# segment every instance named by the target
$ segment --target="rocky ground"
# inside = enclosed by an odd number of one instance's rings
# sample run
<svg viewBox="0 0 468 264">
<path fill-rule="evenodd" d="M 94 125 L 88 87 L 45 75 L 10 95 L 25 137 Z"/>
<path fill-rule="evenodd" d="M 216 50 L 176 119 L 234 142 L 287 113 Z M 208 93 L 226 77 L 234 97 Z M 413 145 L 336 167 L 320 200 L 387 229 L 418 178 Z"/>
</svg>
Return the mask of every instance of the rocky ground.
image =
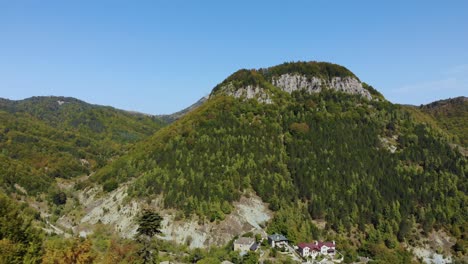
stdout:
<svg viewBox="0 0 468 264">
<path fill-rule="evenodd" d="M 181 244 L 185 244 L 193 248 L 199 247 L 203 248 L 215 245 L 219 246 L 224 245 L 235 237 L 248 232 L 259 233 L 265 238 L 267 234 L 262 227 L 273 215 L 267 204 L 263 203 L 258 196 L 251 194 L 242 197 L 239 201 L 234 203 L 234 209 L 223 221 L 207 222 L 200 223 L 199 219 L 195 217 L 180 219 L 181 213 L 175 210 L 162 209 L 161 199 L 157 198 L 150 201 L 145 200 L 131 199 L 127 194 L 127 185 L 123 185 L 109 193 L 103 193 L 100 187 L 90 187 L 73 193 L 74 199 L 73 209 L 68 210 L 53 223 L 48 222 L 47 232 L 63 235 L 77 235 L 85 237 L 93 232 L 93 225 L 100 223 L 112 226 L 122 237 L 131 238 L 136 234 L 136 228 L 135 217 L 145 208 L 154 208 L 163 216 L 161 239 L 174 241 Z M 74 184 L 66 183 L 59 183 L 64 190 L 71 190 Z"/>
</svg>

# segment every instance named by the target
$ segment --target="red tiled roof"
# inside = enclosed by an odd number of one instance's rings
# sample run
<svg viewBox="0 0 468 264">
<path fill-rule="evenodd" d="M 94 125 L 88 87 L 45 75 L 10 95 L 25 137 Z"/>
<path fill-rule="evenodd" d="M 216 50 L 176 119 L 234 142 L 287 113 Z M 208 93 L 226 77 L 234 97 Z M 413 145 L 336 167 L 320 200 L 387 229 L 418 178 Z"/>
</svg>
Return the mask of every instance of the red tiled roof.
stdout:
<svg viewBox="0 0 468 264">
<path fill-rule="evenodd" d="M 315 250 L 319 251 L 320 249 L 321 248 L 316 245 L 314 244 L 316 243 L 299 243 L 298 246 L 299 248 L 304 249 L 306 247 L 310 248 L 311 250 Z"/>
<path fill-rule="evenodd" d="M 299 243 L 298 246 L 300 248 L 310 247 L 308 245 L 311 243 L 307 243 L 301 242 L 303 243 Z"/>
<path fill-rule="evenodd" d="M 335 247 L 335 243 L 334 245 L 333 242 L 320 242 L 318 243 L 319 247 L 326 246 L 332 248 L 330 247 Z"/>
<path fill-rule="evenodd" d="M 311 250 L 315 250 L 319 251 L 323 246 L 326 246 L 330 248 L 334 248 L 335 246 L 336 245 L 332 243 L 334 242 L 323 242 L 319 241 L 316 245 L 315 242 L 305 243 L 303 242 L 298 244 L 298 247 L 302 249 L 303 249 L 306 247 L 310 248 Z"/>
</svg>

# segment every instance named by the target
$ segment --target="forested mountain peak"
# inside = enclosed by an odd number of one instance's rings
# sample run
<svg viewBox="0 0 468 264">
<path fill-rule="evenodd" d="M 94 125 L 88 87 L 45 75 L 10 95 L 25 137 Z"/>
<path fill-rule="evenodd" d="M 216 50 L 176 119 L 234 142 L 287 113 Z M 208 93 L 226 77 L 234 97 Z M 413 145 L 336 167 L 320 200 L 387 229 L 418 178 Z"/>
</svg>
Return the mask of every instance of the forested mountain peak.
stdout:
<svg viewBox="0 0 468 264">
<path fill-rule="evenodd" d="M 303 62 L 291 62 L 267 68 L 253 69 L 249 70 L 243 69 L 236 72 L 214 88 L 211 95 L 223 94 L 241 98 L 249 99 L 254 98 L 260 102 L 269 104 L 278 101 L 278 98 L 284 98 L 286 94 L 290 94 L 295 91 L 306 91 L 310 93 L 316 93 L 326 89 L 352 94 L 357 94 L 370 101 L 373 97 L 374 88 L 368 89 L 368 86 L 362 84 L 357 76 L 345 67 L 335 64 L 324 62 L 315 62 L 317 61 Z"/>
<path fill-rule="evenodd" d="M 336 64 L 325 62 L 308 61 L 310 62 L 297 61 L 299 62 L 288 62 L 275 66 L 264 69 L 259 69 L 268 77 L 278 77 L 284 74 L 296 74 L 305 75 L 308 77 L 318 77 L 318 78 L 331 80 L 336 77 L 344 78 L 347 77 L 351 77 L 357 79 L 359 78 L 346 67 Z"/>
<path fill-rule="evenodd" d="M 262 226 L 262 232 L 285 234 L 294 243 L 316 239 L 337 240 L 345 257 L 360 254 L 385 263 L 408 263 L 409 256 L 398 243 L 416 245 L 419 239 L 437 231 L 445 232 L 459 240 L 458 253 L 466 241 L 467 161 L 453 145 L 450 133 L 442 133 L 434 119 L 421 108 L 395 105 L 388 101 L 372 87 L 362 82 L 344 67 L 313 63 L 283 64 L 266 69 L 238 71 L 216 87 L 208 100 L 202 100 L 164 126 L 157 117 L 137 115 L 110 107 L 92 105 L 73 98 L 61 97 L 35 97 L 19 101 L 0 99 L 0 188 L 15 195 L 19 193 L 47 200 L 54 210 L 56 220 L 76 235 L 84 225 L 101 223 L 111 225 L 111 219 L 125 219 L 126 227 L 112 226 L 118 234 L 132 229 L 130 207 L 158 206 L 164 212 L 177 212 L 172 216 L 164 215 L 165 226 L 186 221 L 203 227 L 208 224 L 226 223 L 238 210 L 240 201 L 257 196 L 272 217 Z M 226 243 L 240 233 L 233 231 L 215 242 L 207 239 L 201 228 L 193 232 L 180 231 L 180 241 L 192 245 L 192 241 L 207 247 L 217 243 Z M 466 124 L 466 109 L 454 103 L 456 111 L 444 111 L 441 120 L 449 120 L 459 128 Z M 78 204 L 100 204 L 101 197 L 108 197 L 96 210 L 79 206 L 68 214 L 70 221 L 58 220 L 61 211 Z M 235 94 L 243 86 L 259 92 L 252 100 Z M 406 260 L 381 260 L 393 254 Z M 312 82 L 327 84 L 313 90 Z M 421 119 L 415 114 L 420 114 L 428 119 Z M 226 93 L 231 87 L 234 94 Z"/>
<path fill-rule="evenodd" d="M 149 127 L 141 126 L 136 123 L 144 124 L 148 126 L 160 127 L 166 123 L 158 117 L 118 109 L 108 106 L 94 105 L 72 97 L 56 96 L 35 96 L 21 100 L 16 100 L 0 99 L 0 109 L 12 114 L 19 113 L 28 114 L 54 127 L 77 129 L 87 133 L 113 133 L 117 132 L 115 128 L 119 125 L 119 131 L 124 132 L 122 125 L 130 130 L 149 130 Z M 112 121 L 119 120 L 118 124 Z"/>
<path fill-rule="evenodd" d="M 20 100 L 13 100 L 0 98 L 0 110 L 11 112 L 23 112 L 35 115 L 47 112 L 51 113 L 54 112 L 66 112 L 71 110 L 81 112 L 92 109 L 105 109 L 126 114 L 150 116 L 150 115 L 145 114 L 132 111 L 128 111 L 117 109 L 113 107 L 93 104 L 88 103 L 79 99 L 73 97 L 59 96 L 35 96 Z"/>
<path fill-rule="evenodd" d="M 90 104 L 78 99 L 72 97 L 58 96 L 35 96 L 27 98 L 20 100 L 12 100 L 8 99 L 0 98 L 0 108 L 5 110 L 16 111 L 25 111 L 33 107 L 37 108 L 46 106 L 51 109 L 59 109 L 55 106 L 60 106 L 66 103 L 70 103 L 77 104 L 85 106 L 90 106 Z"/>
<path fill-rule="evenodd" d="M 455 149 L 450 146 L 450 139 L 431 126 L 414 118 L 405 108 L 388 102 L 373 88 L 363 83 L 346 71 L 331 77 L 353 80 L 362 93 L 327 88 L 317 92 L 302 88 L 289 91 L 280 85 L 288 84 L 279 77 L 287 75 L 300 80 L 298 71 L 281 71 L 273 67 L 268 70 L 239 70 L 215 88 L 207 101 L 197 108 L 137 145 L 132 151 L 97 172 L 90 180 L 111 187 L 110 191 L 121 186 L 128 186 L 128 195 L 135 198 L 162 197 L 163 207 L 179 209 L 187 218 L 196 215 L 200 221 L 223 221 L 233 209 L 233 203 L 253 191 L 274 211 L 275 216 L 268 226 L 269 231 L 284 234 L 295 242 L 334 233 L 351 233 L 357 230 L 372 238 L 372 243 L 386 245 L 393 248 L 397 241 L 404 241 L 423 229 L 426 235 L 433 229 L 455 230 L 453 234 L 460 235 L 458 231 L 466 223 L 463 209 L 466 203 L 466 159 Z M 312 223 L 311 219 L 326 222 L 325 231 L 319 231 Z M 330 75 L 311 77 L 330 82 Z"/>
</svg>

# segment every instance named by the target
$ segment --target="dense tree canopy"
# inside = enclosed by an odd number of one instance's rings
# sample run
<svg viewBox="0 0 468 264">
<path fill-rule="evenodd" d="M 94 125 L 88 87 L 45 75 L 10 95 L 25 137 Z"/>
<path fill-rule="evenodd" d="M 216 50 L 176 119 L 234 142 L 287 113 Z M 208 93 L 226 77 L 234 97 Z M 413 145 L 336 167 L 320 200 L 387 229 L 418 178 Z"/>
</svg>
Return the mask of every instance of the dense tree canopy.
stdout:
<svg viewBox="0 0 468 264">
<path fill-rule="evenodd" d="M 29 210 L 24 210 L 25 207 L 21 208 L 18 204 L 14 203 L 11 199 L 0 193 L 0 263 L 40 263 L 40 260 L 42 252 L 42 234 L 32 223 L 35 215 Z"/>
<path fill-rule="evenodd" d="M 42 192 L 47 192 L 54 182 L 54 178 L 70 178 L 80 175 L 87 174 L 107 164 L 109 160 L 123 154 L 133 143 L 150 135 L 159 129 L 164 124 L 159 119 L 102 106 L 94 106 L 72 98 L 60 97 L 34 97 L 29 99 L 14 101 L 0 99 L 0 164 L 0 186 L 10 192 L 17 191 L 15 184 L 19 185 L 32 195 Z"/>
<path fill-rule="evenodd" d="M 358 96 L 326 91 L 318 94 L 295 92 L 282 104 L 261 104 L 254 100 L 246 101 L 219 95 L 171 126 L 163 129 L 139 146 L 133 152 L 98 172 L 95 179 L 101 182 L 117 179 L 120 183 L 136 177 L 129 191 L 134 196 L 146 196 L 163 193 L 165 206 L 180 208 L 188 215 L 195 213 L 210 220 L 222 219 L 231 209 L 231 203 L 239 198 L 246 191 L 253 190 L 275 210 L 286 210 L 298 201 L 304 201 L 310 218 L 326 220 L 329 227 L 338 232 L 350 231 L 353 226 L 365 231 L 368 224 L 384 232 L 404 239 L 409 219 L 414 218 L 425 226 L 427 231 L 444 226 L 462 226 L 466 221 L 466 159 L 458 152 L 450 147 L 448 138 L 429 126 L 413 119 L 411 114 L 400 107 L 385 101 L 367 101 Z M 314 228 L 304 227 L 312 233 Z"/>
<path fill-rule="evenodd" d="M 20 196 L 34 195 L 47 192 L 51 206 L 59 207 L 67 204 L 73 197 L 57 187 L 55 178 L 70 178 L 95 172 L 90 180 L 102 185 L 104 192 L 111 192 L 126 182 L 130 198 L 150 199 L 163 194 L 163 207 L 180 209 L 188 217 L 196 215 L 201 222 L 223 220 L 233 209 L 233 203 L 243 195 L 258 194 L 275 213 L 267 228 L 269 232 L 285 234 L 292 242 L 308 241 L 312 238 L 341 239 L 345 233 L 354 239 L 340 241 L 348 263 L 356 259 L 358 246 L 360 255 L 372 257 L 377 263 L 408 263 L 412 256 L 397 243 L 406 241 L 417 232 L 429 233 L 434 229 L 445 229 L 458 239 L 452 249 L 459 254 L 465 254 L 467 223 L 467 161 L 454 142 L 465 147 L 466 101 L 417 108 L 392 104 L 370 85 L 362 85 L 374 98 L 370 101 L 359 96 L 327 90 L 314 94 L 298 90 L 289 95 L 271 84 L 271 79 L 285 73 L 296 73 L 328 79 L 335 77 L 356 77 L 343 66 L 326 63 L 300 62 L 284 64 L 266 69 L 238 71 L 214 89 L 210 99 L 165 128 L 159 118 L 130 113 L 111 108 L 90 105 L 75 99 L 59 97 L 35 98 L 16 102 L 0 99 L 0 189 Z M 33 214 L 0 194 L 0 263 L 38 262 L 42 258 L 43 263 L 104 261 L 151 262 L 157 260 L 155 244 L 164 245 L 150 238 L 160 233 L 162 217 L 153 211 L 144 211 L 138 219 L 137 240 L 141 245 L 133 245 L 128 241 L 100 237 L 99 232 L 89 239 L 50 239 L 41 246 L 42 234 L 32 225 Z M 195 250 L 185 255 L 187 261 L 219 262 L 228 254 L 233 262 L 257 262 L 257 254 L 250 254 L 242 258 L 226 249 L 219 249 L 223 252 Z M 272 104 L 259 103 L 256 99 L 227 97 L 219 88 L 228 84 L 235 88 L 251 85 L 259 86 L 274 99 Z M 324 230 L 319 229 L 312 219 L 326 224 Z"/>
</svg>

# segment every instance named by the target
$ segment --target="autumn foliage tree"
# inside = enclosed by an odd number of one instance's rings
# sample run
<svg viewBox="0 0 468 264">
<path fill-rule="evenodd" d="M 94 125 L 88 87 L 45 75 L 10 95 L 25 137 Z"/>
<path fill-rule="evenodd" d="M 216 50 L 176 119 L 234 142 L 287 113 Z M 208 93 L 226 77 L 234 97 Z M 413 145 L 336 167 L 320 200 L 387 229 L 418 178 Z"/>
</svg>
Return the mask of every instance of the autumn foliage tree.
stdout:
<svg viewBox="0 0 468 264">
<path fill-rule="evenodd" d="M 79 238 L 68 240 L 64 240 L 66 241 L 60 239 L 56 241 L 52 240 L 48 242 L 46 248 L 45 253 L 42 259 L 42 264 L 89 264 L 94 263 L 96 258 L 96 254 L 92 248 L 92 242 L 88 239 L 83 240 Z"/>
<path fill-rule="evenodd" d="M 31 212 L 22 208 L 8 197 L 0 193 L 0 263 L 39 263 L 42 248 L 41 246 L 42 232 L 33 226 L 33 216 Z"/>
</svg>

